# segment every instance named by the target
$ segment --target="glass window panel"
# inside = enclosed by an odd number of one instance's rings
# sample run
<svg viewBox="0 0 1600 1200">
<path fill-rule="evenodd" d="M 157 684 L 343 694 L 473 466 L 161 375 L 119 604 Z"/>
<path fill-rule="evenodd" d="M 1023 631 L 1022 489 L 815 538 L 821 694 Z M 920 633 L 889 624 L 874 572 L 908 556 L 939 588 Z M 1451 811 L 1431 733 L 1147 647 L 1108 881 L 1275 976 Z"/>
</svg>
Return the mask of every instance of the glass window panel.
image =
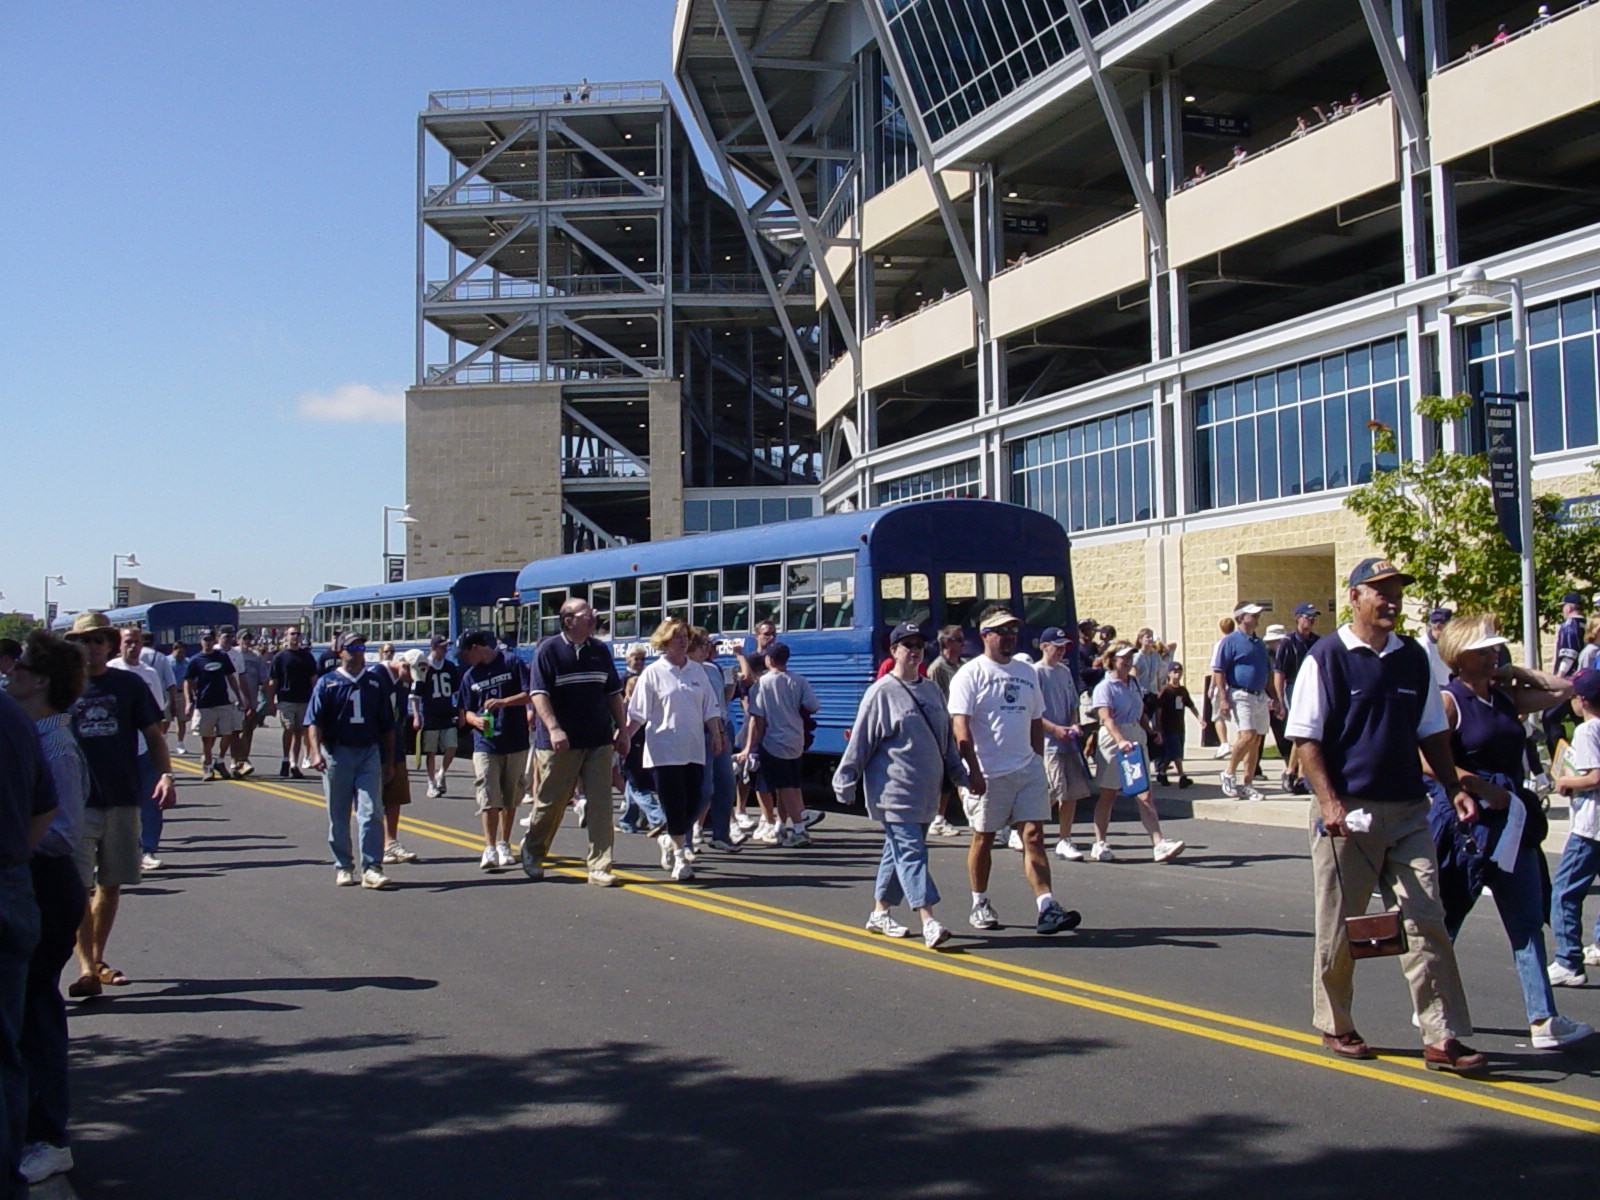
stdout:
<svg viewBox="0 0 1600 1200">
<path fill-rule="evenodd" d="M 1083 459 L 1085 477 L 1084 484 L 1084 528 L 1089 529 L 1099 528 L 1102 523 L 1102 503 L 1105 491 L 1102 485 L 1102 460 L 1096 456 Z"/>
<path fill-rule="evenodd" d="M 1120 447 L 1130 444 L 1132 437 L 1132 412 L 1122 412 L 1115 415 L 1115 444 Z"/>
<path fill-rule="evenodd" d="M 1053 468 L 1045 468 L 1035 473 L 1034 500 L 1029 506 L 1047 514 L 1054 515 L 1054 477 Z"/>
<path fill-rule="evenodd" d="M 719 632 L 719 621 L 720 607 L 717 603 L 701 605 L 695 605 L 693 609 L 693 623 L 697 626 L 706 629 L 708 633 L 715 634 Z"/>
<path fill-rule="evenodd" d="M 678 603 L 669 603 L 665 608 L 663 620 L 677 620 L 689 624 L 691 609 L 686 600 Z"/>
<path fill-rule="evenodd" d="M 1349 351 L 1346 356 L 1349 386 L 1354 387 L 1365 385 L 1371 381 L 1371 361 L 1370 350 L 1364 346 Z"/>
<path fill-rule="evenodd" d="M 1023 443 L 1023 467 L 1032 467 L 1037 465 L 1039 460 L 1039 438 L 1028 438 Z"/>
<path fill-rule="evenodd" d="M 610 612 L 612 608 L 613 585 L 609 582 L 592 584 L 590 600 L 591 606 L 598 614 L 605 614 Z"/>
<path fill-rule="evenodd" d="M 1065 526 L 1068 519 L 1073 502 L 1070 498 L 1071 476 L 1070 464 L 1064 461 L 1056 464 L 1052 469 L 1054 477 L 1055 505 L 1052 515 Z"/>
<path fill-rule="evenodd" d="M 693 577 L 693 602 L 697 605 L 717 602 L 720 597 L 720 583 L 721 577 L 719 572 L 712 571 L 708 572 L 696 572 Z"/>
<path fill-rule="evenodd" d="M 792 560 L 786 564 L 786 584 L 788 595 L 813 595 L 817 592 L 818 564 L 816 559 Z"/>
<path fill-rule="evenodd" d="M 754 569 L 754 577 L 755 591 L 759 594 L 775 594 L 781 592 L 783 581 L 783 565 L 779 563 L 758 564 Z"/>
<path fill-rule="evenodd" d="M 1230 424 L 1217 427 L 1215 433 L 1214 450 L 1215 456 L 1216 502 L 1219 507 L 1231 506 L 1237 502 L 1236 467 L 1234 451 L 1235 427 Z"/>
<path fill-rule="evenodd" d="M 722 589 L 724 597 L 736 597 L 750 595 L 751 568 L 748 564 L 724 568 L 722 574 Z"/>
<path fill-rule="evenodd" d="M 1596 441 L 1596 366 L 1595 343 L 1592 338 L 1586 337 L 1564 343 L 1563 350 L 1564 408 L 1566 420 L 1564 447 L 1570 449 L 1595 445 Z M 1563 324 L 1566 319 L 1564 304 Z"/>
<path fill-rule="evenodd" d="M 1323 374 L 1323 394 L 1326 395 L 1345 390 L 1345 360 L 1342 352 L 1327 356 L 1322 360 Z"/>
<path fill-rule="evenodd" d="M 817 597 L 790 598 L 786 605 L 785 632 L 819 629 L 818 619 L 819 615 Z"/>
<path fill-rule="evenodd" d="M 747 599 L 725 600 L 721 606 L 722 613 L 721 632 L 731 633 L 738 632 L 747 632 L 751 627 L 748 620 L 751 605 Z"/>
<path fill-rule="evenodd" d="M 638 579 L 638 596 L 640 610 L 649 609 L 660 610 L 663 600 L 663 587 L 661 577 Z"/>
<path fill-rule="evenodd" d="M 1371 374 L 1374 382 L 1379 382 L 1397 379 L 1399 374 L 1395 340 L 1386 340 L 1373 344 L 1372 349 L 1372 367 Z"/>
<path fill-rule="evenodd" d="M 1284 368 L 1277 373 L 1277 393 L 1280 407 L 1297 403 L 1299 399 L 1299 375 L 1293 368 Z"/>
<path fill-rule="evenodd" d="M 1276 499 L 1280 494 L 1277 430 L 1278 422 L 1276 413 L 1269 412 L 1258 415 L 1256 426 L 1257 473 L 1259 481 L 1259 500 Z"/>
<path fill-rule="evenodd" d="M 1133 436 L 1135 440 L 1144 440 L 1151 437 L 1151 413 L 1149 407 L 1141 407 L 1134 410 L 1132 414 L 1133 424 Z"/>
<path fill-rule="evenodd" d="M 1233 390 L 1231 385 L 1222 385 L 1214 389 L 1213 398 L 1214 420 L 1221 421 L 1231 419 L 1234 414 L 1233 399 Z"/>
<path fill-rule="evenodd" d="M 1593 329 L 1593 295 L 1585 295 L 1568 299 L 1561 302 L 1561 327 L 1563 336 L 1569 336 Z M 1509 331 L 1509 318 L 1506 325 Z"/>
<path fill-rule="evenodd" d="M 620 606 L 631 606 L 637 604 L 638 594 L 638 580 L 633 578 L 617 580 L 615 587 L 615 605 Z"/>
<path fill-rule="evenodd" d="M 709 529 L 709 512 L 707 500 L 687 500 L 685 504 L 684 526 L 686 533 L 695 533 L 704 532 Z"/>
<path fill-rule="evenodd" d="M 1298 413 L 1293 410 L 1280 413 L 1278 425 L 1281 492 L 1283 496 L 1299 495 L 1304 491 L 1303 472 L 1300 458 Z"/>
<path fill-rule="evenodd" d="M 1212 390 L 1204 389 L 1195 394 L 1195 415 L 1196 423 L 1200 425 L 1207 425 L 1211 423 L 1212 417 Z"/>
<path fill-rule="evenodd" d="M 1214 455 L 1213 451 L 1214 431 L 1210 429 L 1197 430 L 1194 444 L 1195 454 L 1193 473 L 1196 506 L 1203 510 L 1215 506 L 1214 469 Z"/>
<path fill-rule="evenodd" d="M 1373 433 L 1368 427 L 1369 421 L 1374 419 L 1372 392 L 1364 390 L 1350 394 L 1348 402 L 1349 479 L 1351 483 L 1359 484 L 1370 480 L 1374 464 L 1374 450 Z M 1392 409 L 1398 392 L 1397 384 L 1381 384 L 1374 390 L 1379 397 L 1378 406 L 1381 410 L 1385 403 Z M 1379 415 L 1375 419 L 1388 420 L 1385 416 Z"/>
<path fill-rule="evenodd" d="M 1239 422 L 1235 430 L 1235 452 L 1238 486 L 1238 502 L 1242 504 L 1255 502 L 1258 497 L 1258 486 L 1256 478 L 1256 465 L 1254 419 Z"/>
<path fill-rule="evenodd" d="M 735 523 L 736 528 L 748 528 L 760 524 L 760 501 L 756 499 L 736 499 L 735 504 L 736 512 Z"/>
<path fill-rule="evenodd" d="M 790 498 L 787 502 L 787 511 L 788 519 L 792 520 L 808 518 L 813 515 L 813 501 L 809 498 Z"/>
<path fill-rule="evenodd" d="M 689 597 L 689 577 L 687 573 L 674 573 L 666 577 L 666 599 L 668 603 L 686 601 Z"/>
<path fill-rule="evenodd" d="M 1560 345 L 1549 345 L 1533 349 L 1530 355 L 1533 437 L 1535 451 L 1541 453 L 1559 450 L 1563 445 L 1563 383 Z"/>
<path fill-rule="evenodd" d="M 1277 402 L 1277 379 L 1275 375 L 1270 373 L 1256 377 L 1256 407 L 1258 412 L 1274 408 Z"/>
<path fill-rule="evenodd" d="M 762 499 L 761 504 L 761 519 L 763 524 L 782 523 L 786 518 L 787 509 L 785 500 L 781 498 L 774 499 Z"/>
<path fill-rule="evenodd" d="M 1559 336 L 1559 307 L 1552 304 L 1533 308 L 1529 313 L 1529 339 L 1531 343 L 1536 344 L 1553 341 Z"/>
<path fill-rule="evenodd" d="M 1152 461 L 1152 448 L 1150 443 L 1146 442 L 1134 446 L 1134 492 L 1135 504 L 1134 519 L 1142 521 L 1152 519 L 1153 514 Z"/>
<path fill-rule="evenodd" d="M 1069 529 L 1074 532 L 1083 530 L 1085 526 L 1086 500 L 1084 492 L 1084 477 L 1085 465 L 1083 459 L 1073 459 L 1069 464 L 1069 504 L 1068 509 Z"/>
<path fill-rule="evenodd" d="M 1299 365 L 1299 395 L 1302 401 L 1317 397 L 1322 394 L 1322 375 L 1319 362 L 1312 361 Z"/>
<path fill-rule="evenodd" d="M 710 501 L 710 515 L 709 526 L 711 531 L 721 531 L 735 528 L 735 510 L 733 501 L 728 499 L 718 499 Z"/>
<path fill-rule="evenodd" d="M 1355 425 L 1346 423 L 1346 397 L 1342 395 L 1331 395 L 1324 401 L 1323 408 L 1325 461 L 1328 488 L 1345 487 L 1349 481 L 1349 438 L 1356 436 Z M 1360 435 L 1366 435 L 1364 422 Z"/>
<path fill-rule="evenodd" d="M 1321 439 L 1320 404 L 1302 405 L 1300 427 L 1305 491 L 1311 492 L 1324 490 L 1323 464 L 1323 450 Z"/>
<path fill-rule="evenodd" d="M 1134 507 L 1134 496 L 1133 459 L 1131 447 L 1123 447 L 1116 450 L 1117 474 L 1117 523 L 1127 523 L 1133 519 Z"/>
<path fill-rule="evenodd" d="M 1100 421 L 1086 423 L 1083 428 L 1084 436 L 1083 450 L 1085 454 L 1095 454 L 1101 449 Z"/>
</svg>

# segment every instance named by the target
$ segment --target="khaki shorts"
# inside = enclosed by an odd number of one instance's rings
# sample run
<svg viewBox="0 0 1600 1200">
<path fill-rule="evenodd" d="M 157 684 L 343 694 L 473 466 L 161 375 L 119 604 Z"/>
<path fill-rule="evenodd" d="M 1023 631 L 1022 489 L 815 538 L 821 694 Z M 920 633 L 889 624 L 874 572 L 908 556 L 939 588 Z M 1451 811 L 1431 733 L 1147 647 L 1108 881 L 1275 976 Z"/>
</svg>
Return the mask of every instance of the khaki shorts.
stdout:
<svg viewBox="0 0 1600 1200">
<path fill-rule="evenodd" d="M 1270 731 L 1270 698 L 1264 693 L 1256 693 L 1230 688 L 1229 696 L 1232 707 L 1232 719 L 1238 731 L 1264 735 Z"/>
<path fill-rule="evenodd" d="M 475 781 L 475 792 L 478 814 L 493 809 L 515 809 L 523 800 L 526 793 L 526 775 L 527 751 L 518 751 L 507 754 L 494 754 L 475 752 L 472 756 Z"/>
<path fill-rule="evenodd" d="M 1021 822 L 1047 822 L 1050 816 L 1050 795 L 1043 763 L 1036 756 L 1030 765 L 1016 771 L 993 777 L 986 777 L 986 792 L 978 797 L 966 789 L 962 789 L 963 806 L 973 829 L 978 832 L 998 832 Z"/>
<path fill-rule="evenodd" d="M 277 713 L 282 729 L 302 729 L 305 725 L 305 715 L 308 707 L 306 703 L 278 701 L 276 705 Z"/>
<path fill-rule="evenodd" d="M 234 704 L 197 709 L 197 731 L 201 738 L 223 736 L 239 733 L 243 726 L 243 714 Z"/>
<path fill-rule="evenodd" d="M 459 744 L 458 729 L 453 726 L 444 729 L 434 730 L 422 730 L 420 734 L 422 754 L 436 754 L 456 750 Z"/>
<path fill-rule="evenodd" d="M 1048 752 L 1043 756 L 1050 798 L 1053 803 L 1083 800 L 1092 795 L 1094 789 L 1090 780 L 1083 754 L 1074 747 L 1068 747 L 1061 752 Z"/>
<path fill-rule="evenodd" d="M 130 805 L 110 808 L 85 808 L 82 830 L 72 856 L 84 886 L 132 886 L 142 881 L 142 853 L 140 843 L 141 814 L 139 805 Z"/>
</svg>

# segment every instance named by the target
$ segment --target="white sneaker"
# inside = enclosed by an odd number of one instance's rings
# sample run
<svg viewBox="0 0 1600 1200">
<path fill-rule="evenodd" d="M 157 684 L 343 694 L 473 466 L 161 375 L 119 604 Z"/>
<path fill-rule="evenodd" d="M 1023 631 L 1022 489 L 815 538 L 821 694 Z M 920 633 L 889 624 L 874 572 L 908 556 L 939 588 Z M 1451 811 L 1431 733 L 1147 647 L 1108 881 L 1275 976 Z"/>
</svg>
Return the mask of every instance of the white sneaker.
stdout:
<svg viewBox="0 0 1600 1200">
<path fill-rule="evenodd" d="M 1580 969 L 1574 970 L 1561 961 L 1557 960 L 1549 963 L 1547 970 L 1548 980 L 1552 986 L 1578 987 L 1587 984 L 1586 974 Z"/>
<path fill-rule="evenodd" d="M 1223 771 L 1219 776 L 1219 783 L 1224 796 L 1231 798 L 1237 798 L 1239 794 L 1238 784 L 1235 776 Z"/>
<path fill-rule="evenodd" d="M 445 776 L 441 774 L 437 782 L 437 797 L 445 797 L 447 794 L 447 786 Z"/>
<path fill-rule="evenodd" d="M 1007 848 L 1016 851 L 1022 851 L 1024 847 L 1022 839 L 1018 830 L 1012 828 L 1009 832 L 1006 841 Z"/>
<path fill-rule="evenodd" d="M 735 815 L 735 821 L 739 828 L 748 831 L 753 830 L 758 827 L 759 822 L 758 818 L 747 812 Z"/>
<path fill-rule="evenodd" d="M 142 871 L 157 871 L 162 869 L 164 865 L 162 860 L 151 854 L 143 854 L 141 861 L 141 867 Z"/>
<path fill-rule="evenodd" d="M 1264 796 L 1252 786 L 1248 785 L 1241 785 L 1239 789 L 1237 798 L 1243 801 L 1252 802 L 1260 802 L 1264 800 Z"/>
<path fill-rule="evenodd" d="M 1600 966 L 1600 943 L 1587 945 L 1583 951 L 1583 962 L 1587 965 L 1591 965 Z"/>
<path fill-rule="evenodd" d="M 692 880 L 695 874 L 692 865 L 683 851 L 679 850 L 675 855 L 673 864 L 671 868 L 671 877 L 674 881 L 683 882 Z"/>
<path fill-rule="evenodd" d="M 692 864 L 697 860 L 697 852 L 692 841 L 686 839 L 685 845 L 682 849 L 682 853 L 685 860 Z"/>
<path fill-rule="evenodd" d="M 379 890 L 393 887 L 391 880 L 375 867 L 369 867 L 363 871 L 361 878 L 361 886 L 366 889 Z"/>
<path fill-rule="evenodd" d="M 1055 846 L 1055 853 L 1058 858 L 1067 861 L 1080 861 L 1085 857 L 1084 852 L 1068 839 L 1060 839 Z"/>
<path fill-rule="evenodd" d="M 999 927 L 999 919 L 989 899 L 984 899 L 973 906 L 969 916 L 969 924 L 978 929 L 991 929 Z"/>
<path fill-rule="evenodd" d="M 776 826 L 768 822 L 763 821 L 757 825 L 755 832 L 751 836 L 754 841 L 767 845 L 777 845 L 779 841 L 779 834 Z"/>
<path fill-rule="evenodd" d="M 942 816 L 936 816 L 929 825 L 928 831 L 928 836 L 948 836 L 949 826 Z"/>
<path fill-rule="evenodd" d="M 1088 856 L 1091 861 L 1098 862 L 1108 862 L 1115 861 L 1115 857 L 1108 843 L 1103 841 L 1097 841 L 1093 844 Z"/>
<path fill-rule="evenodd" d="M 357 881 L 354 873 L 351 869 L 337 868 L 335 875 L 335 881 L 336 885 L 341 887 L 354 886 Z"/>
<path fill-rule="evenodd" d="M 384 864 L 408 863 L 418 861 L 418 856 L 400 843 L 396 841 L 388 844 L 385 849 L 382 858 Z"/>
<path fill-rule="evenodd" d="M 480 870 L 491 871 L 499 869 L 500 864 L 496 848 L 487 846 L 483 851 L 480 858 Z"/>
<path fill-rule="evenodd" d="M 1213 755 L 1213 760 L 1219 760 L 1228 758 L 1231 753 L 1231 745 L 1223 745 L 1217 749 Z"/>
<path fill-rule="evenodd" d="M 576 818 L 576 822 L 578 826 L 582 827 L 585 822 L 587 806 L 587 799 L 580 797 L 574 801 L 572 807 Z"/>
<path fill-rule="evenodd" d="M 750 831 L 746 828 L 735 822 L 730 824 L 730 843 L 736 848 L 750 839 Z"/>
<path fill-rule="evenodd" d="M 58 1147 L 39 1141 L 23 1148 L 19 1169 L 29 1184 L 37 1184 L 56 1175 L 74 1170 L 73 1156 L 70 1147 Z"/>
<path fill-rule="evenodd" d="M 949 931 L 936 920 L 930 919 L 925 921 L 922 930 L 922 934 L 925 945 L 928 949 L 936 949 L 948 941 L 951 935 Z"/>
<path fill-rule="evenodd" d="M 662 832 L 657 839 L 660 850 L 660 865 L 662 870 L 666 872 L 673 872 L 677 849 L 670 835 Z"/>
<path fill-rule="evenodd" d="M 190 753 L 180 741 L 174 746 L 173 753 L 178 756 L 186 756 Z M 42 1142 L 40 1145 L 44 1145 Z"/>
<path fill-rule="evenodd" d="M 1531 1044 L 1535 1049 L 1556 1049 L 1585 1039 L 1593 1033 L 1593 1029 L 1586 1024 L 1575 1022 L 1559 1013 L 1542 1021 L 1536 1022 L 1530 1026 Z"/>
<path fill-rule="evenodd" d="M 890 912 L 874 910 L 869 916 L 865 924 L 865 929 L 871 933 L 876 933 L 891 938 L 906 938 L 910 932 L 908 928 L 895 920 Z"/>
<path fill-rule="evenodd" d="M 513 854 L 507 842 L 502 841 L 496 844 L 495 851 L 497 865 L 501 868 L 510 868 L 516 866 L 516 858 Z"/>
<path fill-rule="evenodd" d="M 1153 855 L 1155 863 L 1165 863 L 1177 857 L 1185 849 L 1186 843 L 1181 840 L 1163 838 L 1153 847 Z"/>
<path fill-rule="evenodd" d="M 436 783 L 430 780 L 425 790 L 425 794 L 427 798 L 438 798 L 441 794 Z"/>
<path fill-rule="evenodd" d="M 519 823 L 520 827 L 525 828 L 531 828 L 533 823 L 533 816 L 531 810 L 528 815 L 521 819 Z"/>
<path fill-rule="evenodd" d="M 806 830 L 823 822 L 827 815 L 826 810 L 812 810 L 802 808 L 801 827 Z"/>
</svg>

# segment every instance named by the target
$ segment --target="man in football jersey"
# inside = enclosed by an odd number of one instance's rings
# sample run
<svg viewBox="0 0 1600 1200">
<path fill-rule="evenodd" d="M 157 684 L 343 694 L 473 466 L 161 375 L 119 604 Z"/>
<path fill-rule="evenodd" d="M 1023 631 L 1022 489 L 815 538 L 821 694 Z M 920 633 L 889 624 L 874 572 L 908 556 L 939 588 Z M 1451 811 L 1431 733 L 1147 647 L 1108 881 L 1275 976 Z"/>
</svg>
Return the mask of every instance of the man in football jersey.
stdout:
<svg viewBox="0 0 1600 1200">
<path fill-rule="evenodd" d="M 335 885 L 382 889 L 393 886 L 381 869 L 384 847 L 382 789 L 392 774 L 393 716 L 387 701 L 385 682 L 366 670 L 364 634 L 343 634 L 335 644 L 341 665 L 324 675 L 315 686 L 307 713 L 307 732 L 312 768 L 322 772 L 330 823 L 329 843 L 336 863 Z M 361 869 L 358 877 L 350 833 L 352 808 L 359 828 Z"/>
<path fill-rule="evenodd" d="M 413 688 L 411 710 L 413 726 L 420 734 L 420 751 L 425 758 L 428 775 L 426 794 L 430 799 L 447 795 L 447 773 L 457 754 L 459 714 L 456 699 L 461 677 L 461 668 L 447 657 L 448 639 L 436 633 L 431 639 L 429 655 L 420 665 Z"/>
<path fill-rule="evenodd" d="M 218 646 L 216 636 L 208 629 L 201 635 L 201 652 L 191 657 L 185 681 L 185 689 L 189 710 L 202 741 L 202 778 L 224 780 L 232 777 L 224 761 L 232 753 L 235 736 L 242 726 L 244 703 L 242 684 L 230 656 Z M 214 745 L 220 741 L 220 745 L 213 756 Z"/>
</svg>

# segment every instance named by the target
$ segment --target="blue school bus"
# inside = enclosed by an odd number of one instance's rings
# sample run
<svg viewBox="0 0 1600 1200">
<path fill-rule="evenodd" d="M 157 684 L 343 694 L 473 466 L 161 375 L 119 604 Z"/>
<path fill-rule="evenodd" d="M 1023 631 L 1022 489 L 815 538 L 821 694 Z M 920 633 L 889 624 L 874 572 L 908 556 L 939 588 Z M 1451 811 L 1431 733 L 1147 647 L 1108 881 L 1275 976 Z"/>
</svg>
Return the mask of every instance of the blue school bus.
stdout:
<svg viewBox="0 0 1600 1200">
<path fill-rule="evenodd" d="M 339 589 L 320 593 L 311 600 L 312 643 L 322 648 L 330 644 L 334 632 L 362 633 L 368 638 L 368 654 L 374 654 L 381 643 L 392 642 L 397 653 L 410 648 L 428 649 L 432 635 L 443 634 L 453 647 L 460 634 L 479 629 L 496 629 L 496 615 L 513 595 L 517 573 L 511 570 L 493 570 Z"/>
<path fill-rule="evenodd" d="M 105 615 L 110 623 L 119 629 L 131 627 L 152 633 L 156 645 L 169 646 L 178 640 L 195 647 L 203 631 L 225 625 L 239 626 L 239 610 L 234 604 L 213 600 L 170 600 L 107 610 Z M 61 616 L 53 622 L 52 629 L 59 633 L 71 629 L 74 616 Z"/>
</svg>

